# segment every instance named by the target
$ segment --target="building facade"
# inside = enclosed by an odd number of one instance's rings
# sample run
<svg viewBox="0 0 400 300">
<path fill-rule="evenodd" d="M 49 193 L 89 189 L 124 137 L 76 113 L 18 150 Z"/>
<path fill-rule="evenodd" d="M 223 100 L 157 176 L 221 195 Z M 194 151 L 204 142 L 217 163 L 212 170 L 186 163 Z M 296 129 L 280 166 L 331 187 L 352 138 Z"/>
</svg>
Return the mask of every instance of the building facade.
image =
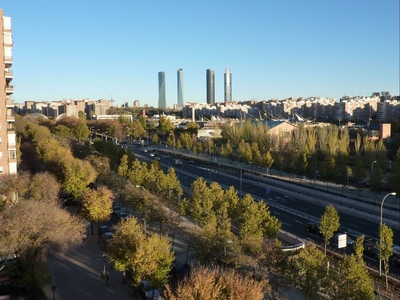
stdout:
<svg viewBox="0 0 400 300">
<path fill-rule="evenodd" d="M 232 102 L 232 75 L 229 68 L 226 68 L 226 70 L 224 76 L 224 95 L 225 103 L 230 102 Z"/>
<path fill-rule="evenodd" d="M 214 105 L 215 103 L 215 73 L 213 70 L 207 69 L 206 72 L 206 92 L 207 104 Z"/>
<path fill-rule="evenodd" d="M 177 71 L 177 106 L 178 108 L 182 108 L 183 106 L 183 92 L 184 88 L 183 75 L 183 69 L 181 68 L 180 67 Z"/>
<path fill-rule="evenodd" d="M 12 47 L 13 43 L 12 39 L 11 18 L 3 15 L 3 10 L 0 9 L 0 30 L 2 34 L 0 39 L 1 43 L 0 50 L 0 86 L 3 86 L 0 89 L 0 174 L 17 174 L 17 151 L 14 110 L 14 103 L 10 100 L 14 90 L 12 84 L 13 74 L 11 70 L 12 64 Z"/>
<path fill-rule="evenodd" d="M 165 78 L 165 72 L 163 71 L 158 73 L 158 88 L 159 92 L 158 107 L 161 108 L 166 108 L 166 97 Z"/>
</svg>

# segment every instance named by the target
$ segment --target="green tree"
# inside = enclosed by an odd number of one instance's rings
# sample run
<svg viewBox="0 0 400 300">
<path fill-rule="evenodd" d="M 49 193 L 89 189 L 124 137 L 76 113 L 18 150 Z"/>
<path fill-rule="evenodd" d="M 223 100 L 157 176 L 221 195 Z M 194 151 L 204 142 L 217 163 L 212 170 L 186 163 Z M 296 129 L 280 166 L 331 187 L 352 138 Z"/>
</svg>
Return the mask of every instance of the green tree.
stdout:
<svg viewBox="0 0 400 300">
<path fill-rule="evenodd" d="M 168 279 L 168 273 L 174 260 L 174 256 L 170 249 L 170 244 L 164 237 L 153 235 L 145 235 L 142 228 L 137 222 L 136 218 L 129 218 L 124 222 L 118 223 L 115 228 L 114 240 L 106 247 L 106 252 L 111 261 L 113 262 L 116 269 L 122 271 L 124 278 L 126 270 L 132 270 L 131 277 L 132 286 L 137 286 L 142 278 L 148 278 L 153 286 L 160 287 L 164 285 Z"/>
<path fill-rule="evenodd" d="M 324 238 L 325 250 L 325 257 L 326 255 L 326 248 L 329 243 L 329 241 L 334 235 L 335 231 L 337 231 L 340 226 L 340 219 L 337 211 L 333 205 L 328 205 L 325 210 L 324 214 L 321 216 L 320 220 L 319 227 Z"/>
<path fill-rule="evenodd" d="M 389 259 L 390 257 L 393 253 L 393 232 L 391 228 L 386 225 L 387 224 L 382 223 L 379 228 L 379 232 L 380 242 L 378 243 L 379 255 L 380 259 L 383 261 L 385 269 L 386 285 L 387 290 L 388 288 L 388 283 L 389 263 Z"/>
<path fill-rule="evenodd" d="M 82 195 L 81 201 L 82 207 L 82 213 L 85 218 L 91 222 L 92 235 L 93 233 L 93 221 L 97 222 L 98 226 L 98 242 L 100 245 L 100 222 L 104 222 L 109 220 L 112 212 L 112 205 L 113 195 L 111 191 L 107 187 L 101 186 L 95 190 L 87 189 Z"/>
<path fill-rule="evenodd" d="M 290 264 L 291 266 L 290 270 L 287 275 L 291 280 L 295 286 L 299 287 L 299 288 L 303 293 L 306 299 L 319 299 L 319 293 L 321 289 L 326 286 L 327 278 L 327 274 L 325 266 L 325 261 L 324 254 L 319 250 L 318 250 L 314 244 L 310 244 L 305 248 L 301 250 L 297 257 L 292 260 Z"/>
<path fill-rule="evenodd" d="M 269 173 L 269 171 L 274 163 L 274 159 L 271 153 L 271 151 L 267 151 L 264 155 L 263 159 L 263 163 L 265 166 L 267 170 L 267 176 Z"/>
<path fill-rule="evenodd" d="M 364 246 L 363 248 L 364 240 L 365 236 L 364 235 L 360 235 L 355 241 L 353 245 L 355 253 L 355 256 L 358 260 L 363 262 L 363 260 Z"/>
<path fill-rule="evenodd" d="M 250 162 L 252 159 L 252 152 L 250 144 L 246 143 L 242 140 L 239 144 L 238 148 L 238 152 L 239 160 L 242 162 Z"/>
<path fill-rule="evenodd" d="M 228 142 L 227 143 L 222 145 L 221 148 L 221 155 L 226 158 L 230 157 L 230 156 L 232 153 L 232 148 L 230 143 L 228 139 Z"/>
<path fill-rule="evenodd" d="M 87 140 L 90 134 L 90 130 L 87 126 L 86 122 L 84 121 L 80 121 L 72 128 L 72 132 L 75 138 L 79 141 Z"/>
<path fill-rule="evenodd" d="M 344 300 L 351 299 L 358 300 L 375 299 L 373 283 L 363 262 L 359 260 L 353 255 L 349 256 L 345 255 L 340 262 L 336 272 L 331 272 L 333 283 L 327 287 L 327 294 L 329 294 L 329 299 L 336 300 Z"/>
</svg>

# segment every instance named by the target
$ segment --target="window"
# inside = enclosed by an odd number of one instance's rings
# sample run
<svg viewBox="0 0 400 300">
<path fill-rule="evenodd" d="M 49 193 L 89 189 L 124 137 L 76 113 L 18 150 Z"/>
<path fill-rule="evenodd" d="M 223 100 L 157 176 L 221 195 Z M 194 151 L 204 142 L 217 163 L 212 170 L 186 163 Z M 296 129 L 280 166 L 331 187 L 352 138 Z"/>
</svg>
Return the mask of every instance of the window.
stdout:
<svg viewBox="0 0 400 300">
<path fill-rule="evenodd" d="M 10 150 L 9 153 L 9 159 L 14 159 L 12 160 L 16 159 L 16 150 Z"/>
<path fill-rule="evenodd" d="M 4 170 L 3 166 L 0 166 L 0 174 L 4 172 Z"/>
<path fill-rule="evenodd" d="M 0 159 L 4 158 L 3 157 L 3 152 L 0 152 Z"/>
<path fill-rule="evenodd" d="M 2 144 L 2 137 L 0 137 L 0 144 Z"/>
</svg>

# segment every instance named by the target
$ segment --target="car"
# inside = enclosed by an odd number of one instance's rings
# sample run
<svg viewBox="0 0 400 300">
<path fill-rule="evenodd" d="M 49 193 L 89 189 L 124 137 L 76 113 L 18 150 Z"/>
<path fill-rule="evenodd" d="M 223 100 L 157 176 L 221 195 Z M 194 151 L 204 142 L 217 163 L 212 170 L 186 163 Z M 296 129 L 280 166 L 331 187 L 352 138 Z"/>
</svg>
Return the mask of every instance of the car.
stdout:
<svg viewBox="0 0 400 300">
<path fill-rule="evenodd" d="M 185 263 L 183 264 L 177 261 L 174 261 L 173 264 L 172 269 L 171 267 L 170 274 L 171 278 L 173 278 L 178 281 L 182 280 L 185 276 L 189 276 L 190 274 L 191 269 L 189 264 Z"/>
<path fill-rule="evenodd" d="M 319 227 L 319 224 L 315 222 L 310 222 L 306 224 L 306 230 L 310 233 L 318 235 L 322 235 L 322 233 Z"/>
<path fill-rule="evenodd" d="M 150 153 L 149 156 L 154 157 L 155 157 L 155 153 Z"/>
<path fill-rule="evenodd" d="M 101 227 L 100 225 L 99 232 L 101 234 L 103 234 L 107 232 L 110 232 L 110 228 L 106 225 L 102 225 Z"/>
<path fill-rule="evenodd" d="M 122 220 L 126 221 L 128 219 L 128 215 L 124 212 L 121 211 L 118 215 L 118 217 L 121 221 Z"/>
<path fill-rule="evenodd" d="M 392 264 L 395 265 L 399 266 L 400 268 L 400 255 L 396 254 L 394 254 L 391 259 Z"/>
<path fill-rule="evenodd" d="M 145 300 L 157 300 L 161 299 L 160 297 L 160 293 L 158 289 L 151 287 L 150 283 L 148 281 L 144 280 L 142 280 L 139 285 L 139 290 Z"/>
<path fill-rule="evenodd" d="M 147 149 L 143 149 L 143 152 L 147 153 L 149 151 Z"/>
<path fill-rule="evenodd" d="M 364 255 L 369 256 L 375 258 L 379 258 L 379 250 L 376 244 L 367 243 L 363 245 L 364 249 Z"/>
<path fill-rule="evenodd" d="M 155 157 L 155 160 L 160 161 L 160 158 L 159 157 Z"/>
<path fill-rule="evenodd" d="M 354 240 L 349 236 L 347 234 L 346 241 L 348 246 L 350 246 L 354 244 Z M 344 233 L 338 233 L 336 234 L 335 234 L 333 238 L 333 242 L 336 244 L 338 244 L 338 236 Z"/>
<path fill-rule="evenodd" d="M 364 244 L 379 244 L 379 239 L 378 239 L 374 237 L 369 235 L 365 235 L 364 238 Z"/>
<path fill-rule="evenodd" d="M 111 232 L 104 232 L 101 236 L 103 240 L 103 241 L 106 245 L 113 241 L 114 239 L 113 233 Z"/>
</svg>

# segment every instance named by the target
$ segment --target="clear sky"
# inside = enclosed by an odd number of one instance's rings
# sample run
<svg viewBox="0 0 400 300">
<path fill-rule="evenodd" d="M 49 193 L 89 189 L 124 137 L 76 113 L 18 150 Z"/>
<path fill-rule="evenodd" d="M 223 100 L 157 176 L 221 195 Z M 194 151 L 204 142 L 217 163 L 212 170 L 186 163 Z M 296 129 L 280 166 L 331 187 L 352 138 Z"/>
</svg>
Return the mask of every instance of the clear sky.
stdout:
<svg viewBox="0 0 400 300">
<path fill-rule="evenodd" d="M 393 95 L 399 95 L 399 0 L 302 0 L 233 0 L 229 1 L 217 0 L 112 0 L 9 0 L 0 3 L 5 15 L 12 18 L 13 41 L 14 100 L 21 103 L 27 100 L 52 101 L 66 98 L 115 99 L 115 106 L 139 99 L 141 104 L 158 105 L 158 71 L 166 71 L 167 106 L 171 106 L 177 102 L 177 68 L 184 68 L 184 102 L 206 102 L 206 69 L 215 70 L 216 102 L 224 101 L 223 85 L 225 68 L 230 67 L 232 75 L 232 94 L 235 101 L 254 99 L 262 100 L 317 96 L 339 98 L 345 95 L 369 95 L 373 92 L 389 91 Z"/>
</svg>

